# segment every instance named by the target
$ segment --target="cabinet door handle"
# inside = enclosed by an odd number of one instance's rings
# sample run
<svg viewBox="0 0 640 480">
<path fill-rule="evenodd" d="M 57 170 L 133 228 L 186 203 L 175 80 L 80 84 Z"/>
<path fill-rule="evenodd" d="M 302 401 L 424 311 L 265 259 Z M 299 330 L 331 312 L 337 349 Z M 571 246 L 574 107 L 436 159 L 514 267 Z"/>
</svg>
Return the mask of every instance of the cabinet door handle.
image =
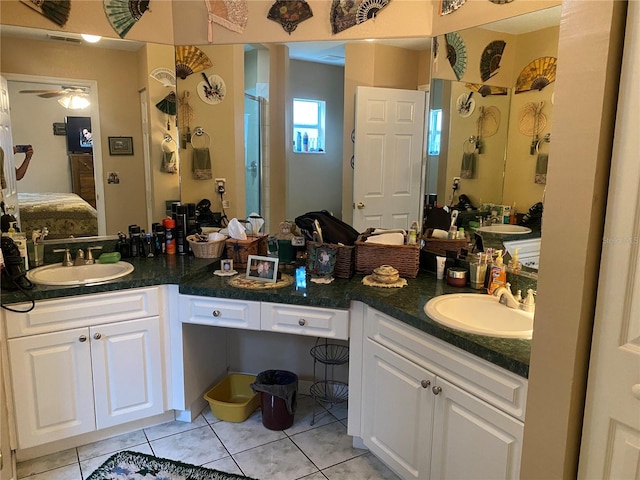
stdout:
<svg viewBox="0 0 640 480">
<path fill-rule="evenodd" d="M 93 337 L 93 338 L 97 340 L 101 339 L 101 334 L 99 333 L 95 333 Z"/>
<path fill-rule="evenodd" d="M 301 318 L 302 319 L 299 319 L 298 323 L 301 327 L 302 326 L 306 325 L 306 320 Z"/>
<path fill-rule="evenodd" d="M 433 386 L 432 389 L 433 393 L 436 395 L 440 394 L 442 392 L 442 388 L 441 387 L 436 385 L 437 386 Z"/>
<path fill-rule="evenodd" d="M 221 316 L 221 311 L 217 310 L 214 310 L 212 313 L 213 316 L 216 317 L 216 318 Z"/>
<path fill-rule="evenodd" d="M 421 382 L 421 386 L 424 388 L 428 388 L 430 386 L 431 382 L 428 380 L 422 380 Z"/>
<path fill-rule="evenodd" d="M 79 342 L 86 342 L 87 339 L 86 335 L 81 335 L 79 338 Z"/>
</svg>

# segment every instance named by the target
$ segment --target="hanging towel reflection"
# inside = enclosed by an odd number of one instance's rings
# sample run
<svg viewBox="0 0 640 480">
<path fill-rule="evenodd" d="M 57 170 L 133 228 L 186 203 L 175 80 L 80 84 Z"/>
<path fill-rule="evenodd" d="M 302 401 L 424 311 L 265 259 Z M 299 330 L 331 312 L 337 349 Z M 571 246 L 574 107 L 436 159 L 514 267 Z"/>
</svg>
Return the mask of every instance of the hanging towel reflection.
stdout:
<svg viewBox="0 0 640 480">
<path fill-rule="evenodd" d="M 209 148 L 193 148 L 193 178 L 197 180 L 205 180 L 212 179 L 212 170 Z"/>
<path fill-rule="evenodd" d="M 476 153 L 474 152 L 468 153 L 464 152 L 462 158 L 461 170 L 460 177 L 464 179 L 471 179 L 475 178 L 476 170 Z"/>
</svg>

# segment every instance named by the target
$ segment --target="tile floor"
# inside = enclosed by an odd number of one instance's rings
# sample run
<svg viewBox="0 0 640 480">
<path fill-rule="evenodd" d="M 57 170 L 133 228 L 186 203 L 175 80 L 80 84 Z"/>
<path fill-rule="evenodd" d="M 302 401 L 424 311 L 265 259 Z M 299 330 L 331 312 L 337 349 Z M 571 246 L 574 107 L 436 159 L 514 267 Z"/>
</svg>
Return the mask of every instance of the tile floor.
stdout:
<svg viewBox="0 0 640 480">
<path fill-rule="evenodd" d="M 346 434 L 347 404 L 334 407 L 328 411 L 316 406 L 316 423 L 310 426 L 313 402 L 311 397 L 300 395 L 292 427 L 283 431 L 270 431 L 263 426 L 259 410 L 241 424 L 221 421 L 214 417 L 208 408 L 191 423 L 171 422 L 46 456 L 18 463 L 18 477 L 33 480 L 84 480 L 109 457 L 120 450 L 131 450 L 264 480 L 370 480 L 376 479 L 397 480 L 397 476 L 366 450 L 353 449 L 351 437 Z"/>
</svg>

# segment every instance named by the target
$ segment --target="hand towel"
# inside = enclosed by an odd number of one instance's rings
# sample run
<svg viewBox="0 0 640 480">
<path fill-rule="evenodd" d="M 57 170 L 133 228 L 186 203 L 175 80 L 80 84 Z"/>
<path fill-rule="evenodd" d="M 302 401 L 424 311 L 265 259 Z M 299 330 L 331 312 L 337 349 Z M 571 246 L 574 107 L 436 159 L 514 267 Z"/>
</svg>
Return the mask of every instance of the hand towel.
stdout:
<svg viewBox="0 0 640 480">
<path fill-rule="evenodd" d="M 537 184 L 546 184 L 546 180 L 548 163 L 548 154 L 544 153 L 539 153 L 537 157 L 535 176 L 534 182 Z"/>
<path fill-rule="evenodd" d="M 462 158 L 462 160 L 460 177 L 464 179 L 471 179 L 475 178 L 476 162 L 476 156 L 475 152 L 469 153 L 464 152 Z"/>
<path fill-rule="evenodd" d="M 208 148 L 193 148 L 193 178 L 197 180 L 205 180 L 213 178 L 209 150 Z"/>
<path fill-rule="evenodd" d="M 163 154 L 161 167 L 161 171 L 165 173 L 176 174 L 177 172 L 177 164 L 175 154 L 175 152 L 166 152 L 162 151 Z"/>
</svg>

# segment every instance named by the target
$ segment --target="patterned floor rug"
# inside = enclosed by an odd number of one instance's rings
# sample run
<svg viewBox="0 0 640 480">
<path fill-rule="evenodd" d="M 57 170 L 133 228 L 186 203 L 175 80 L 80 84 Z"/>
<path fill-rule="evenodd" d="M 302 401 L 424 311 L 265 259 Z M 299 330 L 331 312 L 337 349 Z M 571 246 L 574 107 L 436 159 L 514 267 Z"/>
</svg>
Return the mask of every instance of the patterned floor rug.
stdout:
<svg viewBox="0 0 640 480">
<path fill-rule="evenodd" d="M 248 477 L 227 473 L 148 455 L 129 451 L 123 451 L 112 456 L 101 466 L 89 476 L 86 480 L 151 480 L 155 479 L 162 480 L 252 480 Z"/>
</svg>

